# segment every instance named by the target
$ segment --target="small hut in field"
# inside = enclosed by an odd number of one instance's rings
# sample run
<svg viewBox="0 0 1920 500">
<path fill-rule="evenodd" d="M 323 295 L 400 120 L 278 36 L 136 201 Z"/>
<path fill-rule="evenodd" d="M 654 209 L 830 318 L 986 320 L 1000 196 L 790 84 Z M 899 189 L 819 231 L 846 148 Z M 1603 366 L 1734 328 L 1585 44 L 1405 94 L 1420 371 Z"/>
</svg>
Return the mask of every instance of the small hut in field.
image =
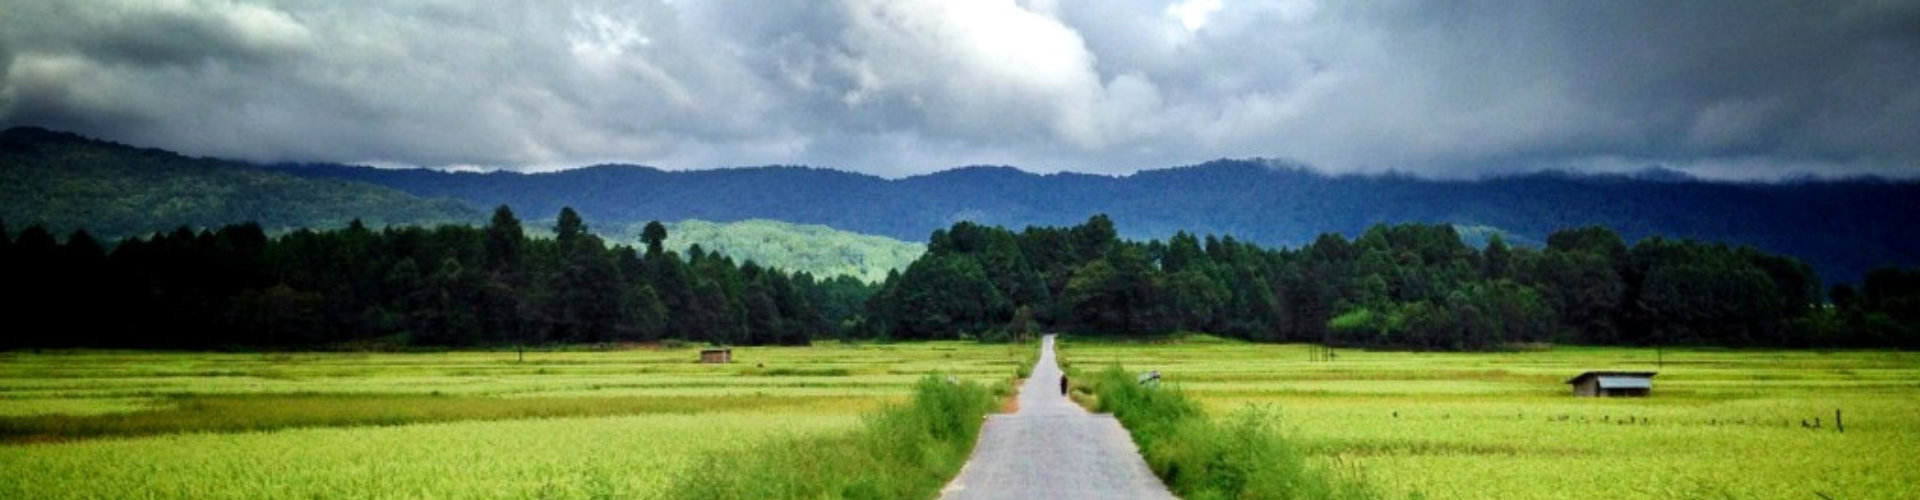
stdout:
<svg viewBox="0 0 1920 500">
<path fill-rule="evenodd" d="M 1602 371 L 1587 371 L 1567 381 L 1573 388 L 1574 395 L 1589 397 L 1644 397 L 1650 395 L 1651 387 L 1651 378 L 1655 376 L 1656 372 Z"/>
<path fill-rule="evenodd" d="M 731 363 L 731 348 L 708 348 L 702 350 L 700 354 L 700 363 L 719 364 L 724 364 Z"/>
</svg>

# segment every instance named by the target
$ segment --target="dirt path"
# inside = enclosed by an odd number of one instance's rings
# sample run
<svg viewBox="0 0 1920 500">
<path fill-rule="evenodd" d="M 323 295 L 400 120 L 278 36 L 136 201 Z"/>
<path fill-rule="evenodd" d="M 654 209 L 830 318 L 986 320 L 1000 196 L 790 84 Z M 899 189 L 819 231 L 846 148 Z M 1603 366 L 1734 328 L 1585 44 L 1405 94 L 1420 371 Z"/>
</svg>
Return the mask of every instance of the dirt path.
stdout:
<svg viewBox="0 0 1920 500">
<path fill-rule="evenodd" d="M 990 415 L 969 460 L 956 479 L 944 489 L 942 499 L 1170 499 L 1175 498 L 1140 457 L 1126 430 L 1110 414 L 1091 414 L 1068 400 L 1060 391 L 1061 372 L 1055 360 L 1053 335 L 1044 338 L 1040 358 L 1018 395 L 1019 410 L 1015 413 Z"/>
</svg>

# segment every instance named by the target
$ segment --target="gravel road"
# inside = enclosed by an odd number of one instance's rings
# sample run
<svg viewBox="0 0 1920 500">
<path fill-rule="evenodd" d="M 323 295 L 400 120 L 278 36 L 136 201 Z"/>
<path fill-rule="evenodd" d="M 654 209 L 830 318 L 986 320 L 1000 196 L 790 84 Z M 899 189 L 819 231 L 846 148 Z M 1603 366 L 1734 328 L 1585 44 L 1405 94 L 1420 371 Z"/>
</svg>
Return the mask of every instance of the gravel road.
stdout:
<svg viewBox="0 0 1920 500">
<path fill-rule="evenodd" d="M 1016 413 L 989 415 L 975 449 L 959 475 L 943 491 L 942 499 L 1171 499 L 1175 498 L 1144 462 L 1127 432 L 1111 414 L 1091 414 L 1073 403 L 1060 393 L 1061 372 L 1054 358 L 1054 336 L 1048 335 L 1043 340 L 1040 359 L 1018 394 L 1019 409 Z"/>
</svg>

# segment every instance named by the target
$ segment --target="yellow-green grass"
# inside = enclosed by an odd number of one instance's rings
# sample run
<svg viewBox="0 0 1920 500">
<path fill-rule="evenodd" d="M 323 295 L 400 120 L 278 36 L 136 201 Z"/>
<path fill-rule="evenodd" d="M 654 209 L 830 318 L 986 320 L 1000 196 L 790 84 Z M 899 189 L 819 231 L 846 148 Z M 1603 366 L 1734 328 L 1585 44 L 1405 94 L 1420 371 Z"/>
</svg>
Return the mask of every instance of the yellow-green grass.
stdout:
<svg viewBox="0 0 1920 500">
<path fill-rule="evenodd" d="M 226 432 L 259 431 L 301 427 L 339 427 L 475 420 L 504 420 L 585 416 L 610 416 L 670 413 L 681 414 L 734 411 L 752 411 L 780 413 L 870 409 L 879 403 L 879 397 L 755 395 L 502 398 L 476 396 L 384 395 L 273 395 L 184 396 L 143 411 L 81 415 L 48 414 L 0 417 L 0 442 L 39 442 L 112 436 L 130 436 L 194 432 Z"/>
<path fill-rule="evenodd" d="M 599 352 L 527 352 L 523 363 L 516 352 L 460 352 L 413 354 L 163 354 L 132 352 L 85 352 L 52 354 L 0 353 L 0 413 L 19 414 L 22 399 L 152 398 L 175 395 L 392 393 L 496 396 L 565 394 L 624 389 L 625 395 L 645 395 L 654 390 L 680 394 L 679 389 L 730 389 L 839 388 L 855 395 L 904 395 L 917 377 L 937 371 L 972 379 L 1000 378 L 1014 371 L 1026 346 L 942 342 L 874 345 L 834 344 L 804 348 L 735 347 L 733 365 L 696 364 L 697 349 L 641 349 Z"/>
<path fill-rule="evenodd" d="M 841 413 L 726 413 L 443 423 L 385 427 L 300 429 L 266 433 L 172 435 L 125 440 L 98 440 L 60 444 L 0 447 L 0 497 L 9 498 L 637 498 L 654 497 L 705 454 L 722 452 L 749 443 L 852 430 L 858 417 Z"/>
<path fill-rule="evenodd" d="M 908 403 L 865 416 L 859 429 L 847 433 L 747 447 L 710 457 L 675 480 L 668 496 L 675 498 L 721 499 L 804 498 L 895 499 L 932 498 L 962 468 L 987 414 L 997 405 L 996 400 L 1012 393 L 1011 385 L 986 385 L 955 381 L 941 376 L 927 376 L 918 381 Z"/>
<path fill-rule="evenodd" d="M 1332 362 L 1314 362 L 1311 347 L 1207 342 L 1148 344 L 1099 343 L 1074 339 L 1062 343 L 1062 357 L 1084 371 L 1118 363 L 1133 371 L 1156 370 L 1220 415 L 1248 405 L 1262 405 L 1277 413 L 1289 435 L 1321 464 L 1359 470 L 1376 490 L 1396 498 L 1418 493 L 1430 498 L 1818 498 L 1920 498 L 1920 467 L 1912 466 L 1920 451 L 1920 352 L 1645 349 L 1561 347 L 1548 351 L 1505 353 L 1423 353 L 1340 350 Z M 1658 370 L 1651 398 L 1574 398 L 1565 380 L 1592 369 Z M 1842 410 L 1846 432 L 1837 432 L 1834 410 Z"/>
<path fill-rule="evenodd" d="M 642 349 L 600 352 L 527 352 L 522 362 L 516 352 L 462 352 L 411 354 L 306 353 L 298 354 L 248 354 L 89 352 L 38 354 L 0 352 L 0 415 L 91 414 L 132 411 L 170 404 L 180 396 L 397 394 L 508 397 L 657 396 L 743 395 L 901 397 L 918 377 L 937 372 L 974 380 L 999 380 L 1015 372 L 1028 346 L 960 343 L 919 343 L 911 344 L 830 344 L 805 348 L 735 347 L 733 364 L 696 364 L 697 349 Z"/>
<path fill-rule="evenodd" d="M 697 348 L 553 352 L 495 352 L 384 354 L 315 353 L 265 354 L 101 352 L 0 353 L 0 498 L 123 497 L 197 498 L 364 497 L 419 498 L 648 497 L 686 472 L 693 463 L 765 442 L 779 443 L 854 432 L 862 415 L 905 401 L 916 383 L 934 372 L 986 384 L 1004 384 L 1033 346 L 940 342 L 888 345 L 831 344 L 813 347 L 735 347 L 733 365 L 699 364 Z"/>
</svg>

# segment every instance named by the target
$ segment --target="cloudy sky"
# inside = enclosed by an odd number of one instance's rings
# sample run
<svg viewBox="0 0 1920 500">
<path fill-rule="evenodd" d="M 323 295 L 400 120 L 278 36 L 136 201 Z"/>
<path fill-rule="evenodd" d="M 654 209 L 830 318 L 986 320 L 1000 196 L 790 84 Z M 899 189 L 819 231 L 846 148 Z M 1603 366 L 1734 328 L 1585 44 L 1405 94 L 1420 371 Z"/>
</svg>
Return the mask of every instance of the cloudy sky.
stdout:
<svg viewBox="0 0 1920 500">
<path fill-rule="evenodd" d="M 898 177 L 969 164 L 1012 164 L 1033 171 L 1128 172 L 1228 157 L 1275 157 L 1330 172 L 1399 171 L 1454 178 L 1549 168 L 1618 171 L 1661 165 L 1715 178 L 1775 178 L 1796 174 L 1920 176 L 1920 0 L 1429 2 L 1002 0 L 659 1 L 449 0 L 6 0 L 0 3 L 0 125 L 35 125 L 194 154 L 267 161 L 327 161 L 446 167 L 550 169 L 618 160 L 675 169 L 799 163 Z"/>
</svg>

